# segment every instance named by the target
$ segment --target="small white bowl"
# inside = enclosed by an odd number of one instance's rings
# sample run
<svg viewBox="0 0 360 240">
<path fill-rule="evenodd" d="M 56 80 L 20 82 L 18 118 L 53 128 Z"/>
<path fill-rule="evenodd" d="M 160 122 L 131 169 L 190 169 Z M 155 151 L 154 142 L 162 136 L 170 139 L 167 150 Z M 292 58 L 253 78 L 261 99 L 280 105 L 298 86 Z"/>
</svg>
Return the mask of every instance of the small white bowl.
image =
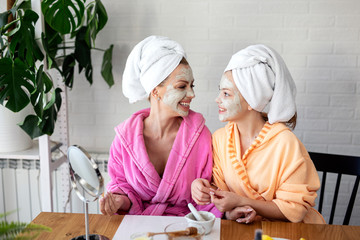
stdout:
<svg viewBox="0 0 360 240">
<path fill-rule="evenodd" d="M 185 218 L 187 221 L 189 226 L 195 225 L 199 225 L 204 227 L 205 229 L 205 234 L 209 234 L 210 233 L 212 229 L 216 218 L 214 214 L 210 212 L 204 211 L 199 211 L 199 214 L 206 220 L 204 221 L 197 221 L 192 213 L 187 214 L 185 217 Z"/>
</svg>

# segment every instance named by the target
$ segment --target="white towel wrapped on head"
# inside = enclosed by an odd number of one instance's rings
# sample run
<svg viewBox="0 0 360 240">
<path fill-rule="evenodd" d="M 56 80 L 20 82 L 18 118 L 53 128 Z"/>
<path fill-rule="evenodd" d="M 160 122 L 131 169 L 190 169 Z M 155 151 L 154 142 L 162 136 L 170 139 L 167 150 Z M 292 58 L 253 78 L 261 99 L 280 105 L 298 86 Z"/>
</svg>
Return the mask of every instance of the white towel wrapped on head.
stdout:
<svg viewBox="0 0 360 240">
<path fill-rule="evenodd" d="M 231 70 L 236 85 L 242 95 L 250 106 L 255 110 L 261 112 L 267 112 L 269 123 L 272 124 L 276 122 L 286 122 L 292 118 L 296 111 L 295 97 L 296 95 L 296 87 L 291 75 L 285 63 L 279 54 L 274 50 L 264 45 L 252 45 L 240 51 L 233 55 L 224 72 Z"/>
<path fill-rule="evenodd" d="M 167 77 L 171 74 L 171 73 L 179 64 L 182 58 L 187 58 L 184 50 L 180 44 L 166 37 L 158 36 L 150 36 L 138 43 L 131 52 L 128 57 L 123 74 L 122 85 L 123 94 L 128 98 L 130 103 L 133 103 L 148 97 L 151 91 Z"/>
</svg>

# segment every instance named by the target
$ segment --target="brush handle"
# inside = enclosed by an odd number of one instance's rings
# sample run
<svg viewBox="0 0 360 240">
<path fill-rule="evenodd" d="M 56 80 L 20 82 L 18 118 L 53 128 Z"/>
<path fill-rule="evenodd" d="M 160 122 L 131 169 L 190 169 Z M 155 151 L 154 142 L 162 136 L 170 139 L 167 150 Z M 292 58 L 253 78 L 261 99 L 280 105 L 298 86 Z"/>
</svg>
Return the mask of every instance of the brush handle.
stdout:
<svg viewBox="0 0 360 240">
<path fill-rule="evenodd" d="M 197 221 L 205 221 L 205 220 L 196 209 L 192 204 L 193 203 L 189 203 L 188 206 L 190 210 L 194 216 Z"/>
<path fill-rule="evenodd" d="M 186 236 L 190 235 L 197 234 L 197 228 L 193 227 L 189 227 L 184 230 L 175 231 L 169 232 L 156 232 L 158 233 L 149 232 L 148 231 L 147 236 L 150 237 L 157 235 L 163 234 L 181 236 Z"/>
</svg>

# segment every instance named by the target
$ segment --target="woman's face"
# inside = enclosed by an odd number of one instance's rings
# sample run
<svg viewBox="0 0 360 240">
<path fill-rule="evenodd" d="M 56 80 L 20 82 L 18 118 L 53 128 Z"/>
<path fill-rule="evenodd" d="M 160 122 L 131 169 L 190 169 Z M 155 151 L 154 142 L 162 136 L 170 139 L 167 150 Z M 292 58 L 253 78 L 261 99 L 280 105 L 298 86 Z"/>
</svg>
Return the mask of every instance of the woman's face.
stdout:
<svg viewBox="0 0 360 240">
<path fill-rule="evenodd" d="M 163 103 L 170 107 L 173 111 L 177 112 L 181 116 L 187 116 L 189 112 L 190 106 L 191 101 L 195 96 L 193 89 L 194 85 L 193 86 L 194 79 L 191 67 L 189 65 L 179 64 L 175 70 L 171 73 L 159 91 L 162 98 Z"/>
<path fill-rule="evenodd" d="M 226 71 L 228 72 L 224 73 L 220 82 L 220 92 L 218 96 L 215 101 L 217 102 L 219 110 L 219 120 L 223 122 L 230 121 L 234 121 L 238 119 L 244 108 L 246 108 L 246 103 L 242 97 L 234 82 L 231 71 Z"/>
</svg>

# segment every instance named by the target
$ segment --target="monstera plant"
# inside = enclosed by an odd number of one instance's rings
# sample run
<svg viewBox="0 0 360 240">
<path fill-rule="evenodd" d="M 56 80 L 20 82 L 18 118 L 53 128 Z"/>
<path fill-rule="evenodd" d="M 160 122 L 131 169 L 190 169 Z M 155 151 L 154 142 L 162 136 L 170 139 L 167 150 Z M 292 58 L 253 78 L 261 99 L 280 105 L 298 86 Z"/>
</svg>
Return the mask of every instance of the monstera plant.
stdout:
<svg viewBox="0 0 360 240">
<path fill-rule="evenodd" d="M 59 72 L 66 86 L 71 89 L 74 82 L 74 73 L 77 68 L 80 74 L 84 74 L 88 83 L 93 84 L 93 70 L 91 58 L 92 50 L 104 51 L 101 72 L 102 77 L 110 87 L 114 84 L 112 72 L 112 44 L 105 51 L 95 47 L 95 40 L 98 34 L 107 22 L 108 17 L 105 9 L 100 0 L 41 0 L 41 13 L 43 17 L 43 30 L 38 38 L 35 35 L 35 25 L 40 16 L 31 8 L 31 0 L 17 0 L 9 10 L 0 14 L 0 103 L 12 111 L 17 113 L 31 103 L 34 114 L 28 115 L 20 126 L 32 139 L 45 134 L 51 135 L 54 130 L 58 112 L 61 105 L 61 89 L 56 87 L 48 71 L 50 69 L 54 69 Z"/>
</svg>

